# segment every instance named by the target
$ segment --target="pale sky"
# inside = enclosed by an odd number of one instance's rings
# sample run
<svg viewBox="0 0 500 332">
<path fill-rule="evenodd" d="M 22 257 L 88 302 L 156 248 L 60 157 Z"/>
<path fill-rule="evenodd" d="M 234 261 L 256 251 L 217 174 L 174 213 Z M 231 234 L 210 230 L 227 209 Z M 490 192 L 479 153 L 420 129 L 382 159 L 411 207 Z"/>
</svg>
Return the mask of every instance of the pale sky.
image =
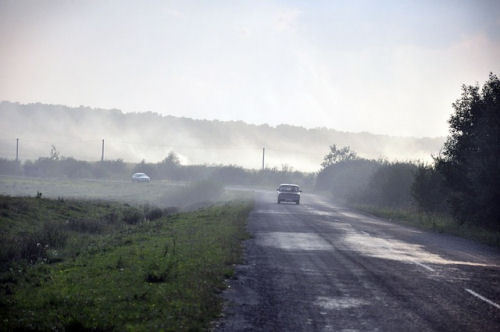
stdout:
<svg viewBox="0 0 500 332">
<path fill-rule="evenodd" d="M 202 119 L 241 120 L 250 123 L 275 125 L 283 123 L 308 127 L 327 127 L 345 131 L 366 131 L 383 134 L 411 136 L 445 136 L 448 131 L 447 120 L 452 112 L 451 103 L 460 96 L 462 84 L 484 83 L 490 71 L 500 75 L 500 1 L 233 1 L 18 1 L 0 0 L 0 100 L 28 103 L 35 102 L 120 109 L 126 112 L 154 111 L 158 113 Z"/>
</svg>

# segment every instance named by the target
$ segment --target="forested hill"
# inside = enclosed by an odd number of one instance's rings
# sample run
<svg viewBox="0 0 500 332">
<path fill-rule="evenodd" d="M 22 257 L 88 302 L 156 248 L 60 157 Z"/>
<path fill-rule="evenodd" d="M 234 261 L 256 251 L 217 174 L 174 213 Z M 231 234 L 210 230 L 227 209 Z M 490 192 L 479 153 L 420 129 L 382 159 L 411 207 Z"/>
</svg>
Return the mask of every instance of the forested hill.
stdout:
<svg viewBox="0 0 500 332">
<path fill-rule="evenodd" d="M 88 160 L 101 160 L 101 141 L 105 139 L 105 159 L 120 159 L 133 162 L 143 160 L 154 162 L 161 160 L 171 151 L 177 152 L 183 164 L 233 164 L 251 168 L 260 168 L 262 161 L 262 147 L 266 148 L 266 166 L 281 168 L 283 164 L 301 170 L 316 171 L 330 144 L 341 146 L 348 145 L 362 157 L 373 158 L 386 158 L 390 160 L 430 160 L 431 153 L 436 155 L 443 144 L 445 138 L 423 138 L 397 137 L 364 133 L 352 133 L 323 128 L 308 129 L 301 127 L 286 125 L 274 127 L 266 125 L 253 125 L 238 121 L 229 122 L 201 120 L 160 115 L 152 112 L 138 113 L 124 113 L 119 110 L 107 110 L 84 107 L 72 108 L 58 105 L 34 104 L 23 105 L 18 103 L 2 102 L 0 106 L 0 157 L 15 158 L 16 138 L 19 138 L 19 156 L 22 160 L 48 156 L 53 145 L 62 156 Z"/>
</svg>

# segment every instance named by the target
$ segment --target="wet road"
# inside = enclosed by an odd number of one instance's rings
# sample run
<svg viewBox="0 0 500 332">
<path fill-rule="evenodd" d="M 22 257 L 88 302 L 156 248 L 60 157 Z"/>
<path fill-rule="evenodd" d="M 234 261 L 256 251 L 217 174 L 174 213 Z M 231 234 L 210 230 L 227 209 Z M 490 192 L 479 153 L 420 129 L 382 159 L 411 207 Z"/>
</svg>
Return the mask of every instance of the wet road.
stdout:
<svg viewBox="0 0 500 332">
<path fill-rule="evenodd" d="M 245 264 L 237 267 L 236 279 L 229 281 L 230 288 L 223 294 L 226 300 L 225 317 L 217 324 L 220 331 L 489 331 L 500 331 L 500 251 L 451 236 L 420 231 L 350 211 L 328 203 L 318 196 L 303 194 L 302 205 L 276 204 L 274 192 L 257 192 L 255 208 L 249 218 L 248 228 L 254 237 L 246 243 Z"/>
</svg>

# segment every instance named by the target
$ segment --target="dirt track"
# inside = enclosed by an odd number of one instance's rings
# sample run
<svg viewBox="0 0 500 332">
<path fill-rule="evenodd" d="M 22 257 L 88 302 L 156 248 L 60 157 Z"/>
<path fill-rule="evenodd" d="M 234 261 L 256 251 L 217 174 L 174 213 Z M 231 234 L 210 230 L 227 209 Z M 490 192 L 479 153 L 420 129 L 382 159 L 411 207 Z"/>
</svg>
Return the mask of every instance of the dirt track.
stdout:
<svg viewBox="0 0 500 332">
<path fill-rule="evenodd" d="M 482 331 L 500 331 L 500 251 L 451 236 L 429 233 L 391 223 L 334 206 L 317 196 L 305 194 L 301 205 L 275 203 L 275 193 L 259 191 L 254 211 L 250 215 L 248 228 L 254 237 L 246 243 L 246 263 L 237 268 L 236 280 L 230 280 L 230 288 L 224 294 L 226 300 L 225 317 L 216 325 L 220 331 Z"/>
</svg>

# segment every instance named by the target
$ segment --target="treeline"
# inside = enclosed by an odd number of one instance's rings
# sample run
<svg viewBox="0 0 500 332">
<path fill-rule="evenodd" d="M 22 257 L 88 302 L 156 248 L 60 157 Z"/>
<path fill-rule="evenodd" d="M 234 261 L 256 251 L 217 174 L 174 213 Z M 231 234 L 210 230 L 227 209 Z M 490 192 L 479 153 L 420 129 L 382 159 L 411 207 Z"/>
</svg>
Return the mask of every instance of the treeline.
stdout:
<svg viewBox="0 0 500 332">
<path fill-rule="evenodd" d="M 405 209 L 416 206 L 416 202 L 413 196 L 413 186 L 419 167 L 426 167 L 407 162 L 390 162 L 383 160 L 371 160 L 360 158 L 348 148 L 338 149 L 334 144 L 325 159 L 322 170 L 317 175 L 316 189 L 324 191 L 330 191 L 335 199 L 356 204 L 367 204 L 384 208 Z M 333 161 L 326 161 L 334 155 Z"/>
<path fill-rule="evenodd" d="M 182 165 L 174 152 L 170 153 L 163 161 L 156 163 L 148 163 L 144 161 L 136 164 L 126 163 L 121 159 L 98 162 L 92 162 L 77 160 L 71 157 L 61 157 L 53 146 L 49 157 L 41 157 L 33 161 L 26 161 L 22 163 L 14 160 L 0 159 L 0 174 L 5 175 L 75 179 L 102 179 L 129 180 L 132 174 L 138 172 L 146 173 L 152 180 L 197 181 L 209 180 L 227 185 L 250 185 L 275 186 L 281 183 L 292 182 L 311 189 L 314 185 L 315 174 L 310 173 L 302 173 L 284 165 L 281 169 L 275 168 L 267 168 L 263 170 L 251 170 L 232 165 L 227 166 L 221 165 Z"/>
<path fill-rule="evenodd" d="M 433 153 L 437 153 L 444 140 L 442 137 L 434 138 L 397 137 L 364 133 L 351 133 L 325 128 L 306 128 L 288 125 L 270 126 L 266 124 L 254 125 L 238 121 L 197 120 L 163 115 L 151 112 L 127 113 L 117 110 L 95 109 L 81 106 L 77 108 L 55 105 L 0 102 L 0 151 L 3 156 L 14 156 L 16 149 L 16 138 L 19 138 L 19 156 L 23 159 L 34 159 L 45 154 L 50 147 L 49 142 L 56 145 L 63 154 L 81 160 L 96 160 L 101 154 L 101 139 L 105 138 L 105 156 L 111 160 L 120 158 L 137 162 L 143 159 L 158 162 L 166 156 L 165 151 L 174 151 L 180 156 L 184 164 L 234 164 L 249 168 L 257 167 L 260 163 L 262 147 L 266 147 L 266 165 L 281 168 L 281 164 L 285 163 L 302 170 L 316 170 L 326 147 L 332 142 L 343 145 L 349 145 L 359 153 L 368 158 L 376 158 L 383 156 L 390 158 L 425 158 Z"/>
<path fill-rule="evenodd" d="M 369 160 L 360 158 L 347 147 L 340 149 L 333 145 L 325 158 L 317 178 L 316 188 L 330 191 L 335 198 L 361 205 L 368 205 L 384 209 L 396 209 L 419 212 L 424 214 L 450 216 L 460 224 L 470 224 L 493 230 L 500 230 L 500 81 L 496 75 L 490 74 L 489 80 L 482 86 L 463 86 L 462 96 L 453 104 L 454 112 L 449 121 L 450 133 L 440 155 L 434 158 L 434 162 L 430 164 L 420 164 L 408 162 L 389 162 L 381 160 Z"/>
</svg>

